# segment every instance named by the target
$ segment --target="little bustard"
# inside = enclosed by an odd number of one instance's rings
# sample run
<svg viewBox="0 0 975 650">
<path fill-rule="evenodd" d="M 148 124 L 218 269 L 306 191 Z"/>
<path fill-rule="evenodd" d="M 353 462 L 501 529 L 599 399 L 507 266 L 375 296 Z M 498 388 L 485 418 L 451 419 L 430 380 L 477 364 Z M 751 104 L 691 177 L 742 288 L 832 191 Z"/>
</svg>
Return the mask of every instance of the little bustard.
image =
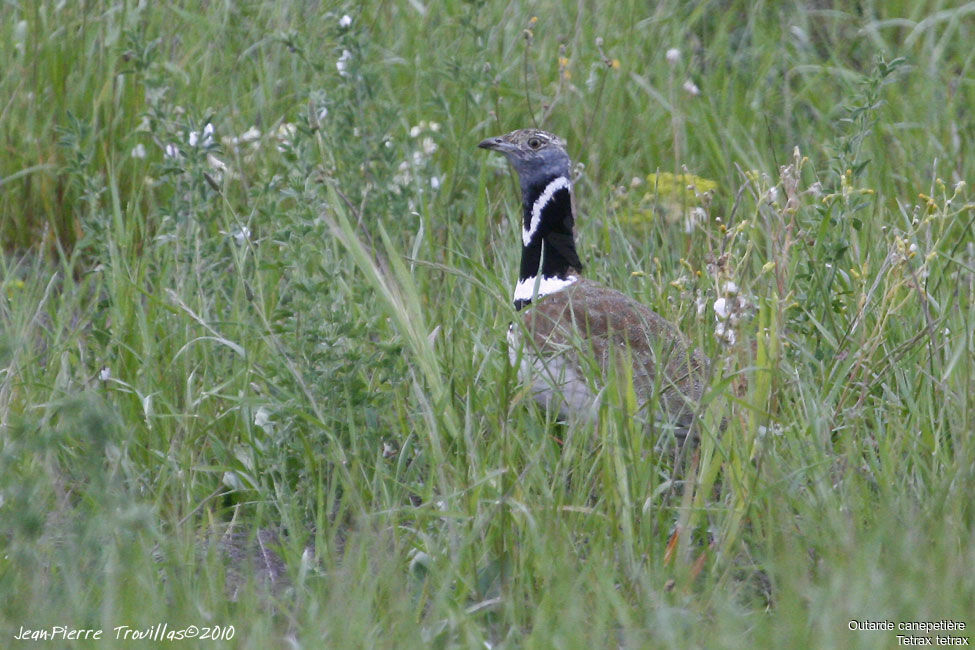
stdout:
<svg viewBox="0 0 975 650">
<path fill-rule="evenodd" d="M 519 379 L 531 384 L 534 398 L 545 407 L 557 411 L 562 419 L 595 419 L 601 392 L 612 372 L 619 381 L 632 382 L 632 393 L 638 402 L 636 413 L 657 429 L 669 429 L 682 442 L 692 426 L 696 406 L 702 395 L 708 359 L 693 348 L 675 326 L 650 309 L 623 294 L 583 277 L 573 232 L 575 220 L 569 158 L 563 141 L 553 134 L 535 129 L 523 129 L 481 141 L 479 147 L 503 153 L 518 174 L 522 195 L 523 221 L 520 273 L 513 297 L 515 308 L 523 311 L 522 326 L 509 326 L 509 352 L 513 362 L 520 362 Z"/>
</svg>

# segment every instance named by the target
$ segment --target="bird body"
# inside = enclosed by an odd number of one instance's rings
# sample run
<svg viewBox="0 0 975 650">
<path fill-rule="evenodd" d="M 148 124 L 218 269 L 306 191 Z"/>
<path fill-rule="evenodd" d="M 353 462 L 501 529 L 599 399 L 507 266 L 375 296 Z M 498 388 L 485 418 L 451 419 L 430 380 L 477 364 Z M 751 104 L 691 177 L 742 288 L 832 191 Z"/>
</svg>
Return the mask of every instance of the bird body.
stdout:
<svg viewBox="0 0 975 650">
<path fill-rule="evenodd" d="M 600 396 L 612 375 L 632 383 L 632 393 L 638 401 L 638 411 L 645 419 L 672 429 L 679 439 L 685 438 L 692 423 L 695 406 L 702 394 L 708 359 L 693 349 L 675 326 L 636 300 L 581 276 L 582 264 L 575 249 L 573 200 L 568 157 L 562 139 L 538 129 L 524 129 L 480 142 L 479 147 L 503 152 L 519 174 L 523 206 L 522 251 L 519 278 L 512 298 L 516 309 L 524 311 L 520 325 L 509 326 L 509 353 L 522 381 L 529 383 L 536 401 L 568 420 L 578 419 L 593 420 L 598 410 Z"/>
</svg>

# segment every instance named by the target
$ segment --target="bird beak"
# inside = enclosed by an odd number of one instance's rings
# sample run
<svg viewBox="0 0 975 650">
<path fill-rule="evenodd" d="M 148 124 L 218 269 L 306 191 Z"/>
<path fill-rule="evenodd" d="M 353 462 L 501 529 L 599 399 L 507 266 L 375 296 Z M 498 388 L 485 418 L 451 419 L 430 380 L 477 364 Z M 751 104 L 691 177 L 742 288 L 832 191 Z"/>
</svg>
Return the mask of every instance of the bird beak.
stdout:
<svg viewBox="0 0 975 650">
<path fill-rule="evenodd" d="M 497 151 L 503 153 L 507 153 L 513 149 L 512 145 L 504 140 L 500 137 L 491 137 L 481 141 L 478 145 L 479 148 Z"/>
</svg>

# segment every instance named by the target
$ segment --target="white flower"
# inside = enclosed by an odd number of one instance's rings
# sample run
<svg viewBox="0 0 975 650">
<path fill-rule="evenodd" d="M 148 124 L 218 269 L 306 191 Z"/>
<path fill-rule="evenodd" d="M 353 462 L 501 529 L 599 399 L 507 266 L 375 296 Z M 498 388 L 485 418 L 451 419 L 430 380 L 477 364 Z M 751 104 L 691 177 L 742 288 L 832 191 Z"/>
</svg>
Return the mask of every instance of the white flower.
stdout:
<svg viewBox="0 0 975 650">
<path fill-rule="evenodd" d="M 176 159 L 180 157 L 180 153 L 177 145 L 171 143 L 164 146 L 164 156 L 168 158 Z"/>
<path fill-rule="evenodd" d="M 735 343 L 737 334 L 735 328 L 749 313 L 753 306 L 749 298 L 740 294 L 738 285 L 729 280 L 722 285 L 722 297 L 717 298 L 713 304 L 716 322 L 715 335 L 724 344 L 731 345 Z"/>
<path fill-rule="evenodd" d="M 700 94 L 700 90 L 692 80 L 686 80 L 682 86 L 683 90 L 692 96 L 697 96 Z"/>
<path fill-rule="evenodd" d="M 418 137 L 421 133 L 421 128 L 419 125 L 415 125 L 411 128 L 409 133 L 410 137 L 414 138 Z"/>
<path fill-rule="evenodd" d="M 222 483 L 233 490 L 241 490 L 245 488 L 244 484 L 237 473 L 232 471 L 228 471 L 223 474 Z"/>
<path fill-rule="evenodd" d="M 227 148 L 239 151 L 243 146 L 247 146 L 249 150 L 256 151 L 259 147 L 259 140 L 261 136 L 260 130 L 253 126 L 238 136 L 228 137 L 223 139 L 223 143 Z"/>
<path fill-rule="evenodd" d="M 145 146 L 141 143 L 138 143 L 132 150 L 130 155 L 134 158 L 140 159 L 144 159 L 147 155 Z"/>
<path fill-rule="evenodd" d="M 441 181 L 439 177 L 435 176 L 433 176 L 430 180 L 431 188 L 435 190 L 440 188 L 441 182 Z"/>
<path fill-rule="evenodd" d="M 261 132 L 256 126 L 252 126 L 238 137 L 234 138 L 234 144 L 243 143 L 249 143 L 258 140 L 261 136 Z"/>
<path fill-rule="evenodd" d="M 297 128 L 295 124 L 291 123 L 282 123 L 276 131 L 275 136 L 279 143 L 277 147 L 279 151 L 284 152 L 288 150 L 292 145 L 293 139 L 297 132 Z"/>
<path fill-rule="evenodd" d="M 222 161 L 212 154 L 207 154 L 207 160 L 209 167 L 219 174 L 221 174 L 228 171 L 228 166 Z"/>
<path fill-rule="evenodd" d="M 437 146 L 431 137 L 427 137 L 422 140 L 421 144 L 424 154 L 431 155 L 437 150 Z"/>
<path fill-rule="evenodd" d="M 270 419 L 270 413 L 266 407 L 263 406 L 259 407 L 254 416 L 254 424 L 259 427 L 265 430 L 269 429 L 271 424 Z"/>
<path fill-rule="evenodd" d="M 322 123 L 328 115 L 328 108 L 323 106 L 319 108 L 316 116 L 318 121 Z"/>
<path fill-rule="evenodd" d="M 742 296 L 738 296 L 735 302 L 734 309 L 730 315 L 729 322 L 733 325 L 737 325 L 740 321 L 743 315 L 751 306 L 749 302 Z"/>
<path fill-rule="evenodd" d="M 675 48 L 671 48 L 667 50 L 665 57 L 667 61 L 671 66 L 675 65 L 679 62 L 681 57 L 681 53 L 679 49 Z"/>
<path fill-rule="evenodd" d="M 698 206 L 691 209 L 688 214 L 684 224 L 685 233 L 690 234 L 694 231 L 694 229 L 699 223 L 703 223 L 706 219 L 707 215 L 705 211 L 702 207 Z"/>
<path fill-rule="evenodd" d="M 231 172 L 228 166 L 222 161 L 212 154 L 208 153 L 207 156 L 207 161 L 208 165 L 212 171 L 212 179 L 217 183 L 221 183 L 225 173 L 231 174 Z"/>
<path fill-rule="evenodd" d="M 699 290 L 695 302 L 696 312 L 698 316 L 703 316 L 706 306 L 706 300 Z"/>
<path fill-rule="evenodd" d="M 440 128 L 440 124 L 437 122 L 431 122 L 430 121 L 429 126 L 430 131 L 435 132 L 439 132 Z"/>
<path fill-rule="evenodd" d="M 406 161 L 402 161 L 399 165 L 396 173 L 393 177 L 394 189 L 398 191 L 399 187 L 404 187 L 408 185 L 412 182 L 412 175 L 410 169 L 410 164 Z"/>
<path fill-rule="evenodd" d="M 21 20 L 15 25 L 13 37 L 15 50 L 19 53 L 23 54 L 25 47 L 27 28 L 28 25 L 26 20 Z"/>
<path fill-rule="evenodd" d="M 352 58 L 352 55 L 350 51 L 344 48 L 340 57 L 336 63 L 336 67 L 340 75 L 345 77 L 348 76 L 347 67 Z"/>
<path fill-rule="evenodd" d="M 235 229 L 231 234 L 238 246 L 244 245 L 250 239 L 251 232 L 247 226 L 242 226 Z M 259 409 L 257 415 L 255 415 L 255 423 L 259 426 L 264 426 L 256 422 L 258 416 L 261 415 L 261 409 Z M 266 410 L 265 412 L 265 419 L 266 417 Z"/>
<path fill-rule="evenodd" d="M 111 377 L 111 372 L 109 366 L 103 366 L 99 372 L 99 379 L 104 382 L 109 380 Z"/>
<path fill-rule="evenodd" d="M 252 126 L 238 136 L 229 136 L 222 138 L 222 142 L 226 150 L 236 155 L 244 156 L 249 158 L 258 152 L 261 147 L 262 132 L 257 128 Z M 213 156 L 211 155 L 208 160 Z"/>
<path fill-rule="evenodd" d="M 733 327 L 723 321 L 717 323 L 715 330 L 715 336 L 727 345 L 733 345 L 736 341 L 736 333 Z"/>
<path fill-rule="evenodd" d="M 720 298 L 715 301 L 713 305 L 716 317 L 721 320 L 727 319 L 730 314 L 730 306 L 729 301 L 724 298 Z"/>
<path fill-rule="evenodd" d="M 212 146 L 214 141 L 213 138 L 214 129 L 211 123 L 207 123 L 204 127 L 202 135 L 202 142 L 200 142 L 200 134 L 195 131 L 190 132 L 188 138 L 188 142 L 191 147 L 197 146 L 198 142 L 205 148 Z"/>
<path fill-rule="evenodd" d="M 777 436 L 781 436 L 783 434 L 784 430 L 782 426 L 774 423 L 767 427 L 760 425 L 757 428 L 757 433 L 759 437 L 765 437 L 769 435 Z"/>
<path fill-rule="evenodd" d="M 338 22 L 340 28 L 348 28 L 352 23 L 352 18 L 346 14 L 341 17 Z"/>
</svg>

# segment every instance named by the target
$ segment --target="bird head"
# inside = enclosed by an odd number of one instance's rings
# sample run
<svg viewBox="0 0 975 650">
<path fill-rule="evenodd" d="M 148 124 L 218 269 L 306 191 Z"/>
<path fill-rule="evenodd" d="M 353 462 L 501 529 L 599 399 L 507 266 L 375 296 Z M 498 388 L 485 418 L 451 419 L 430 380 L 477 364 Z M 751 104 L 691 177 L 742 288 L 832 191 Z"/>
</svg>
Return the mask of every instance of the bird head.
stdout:
<svg viewBox="0 0 975 650">
<path fill-rule="evenodd" d="M 544 186 L 548 180 L 558 176 L 569 177 L 570 160 L 565 148 L 565 142 L 553 134 L 537 129 L 519 129 L 504 135 L 488 138 L 480 142 L 478 147 L 503 153 L 519 175 L 523 191 L 530 187 Z"/>
</svg>

